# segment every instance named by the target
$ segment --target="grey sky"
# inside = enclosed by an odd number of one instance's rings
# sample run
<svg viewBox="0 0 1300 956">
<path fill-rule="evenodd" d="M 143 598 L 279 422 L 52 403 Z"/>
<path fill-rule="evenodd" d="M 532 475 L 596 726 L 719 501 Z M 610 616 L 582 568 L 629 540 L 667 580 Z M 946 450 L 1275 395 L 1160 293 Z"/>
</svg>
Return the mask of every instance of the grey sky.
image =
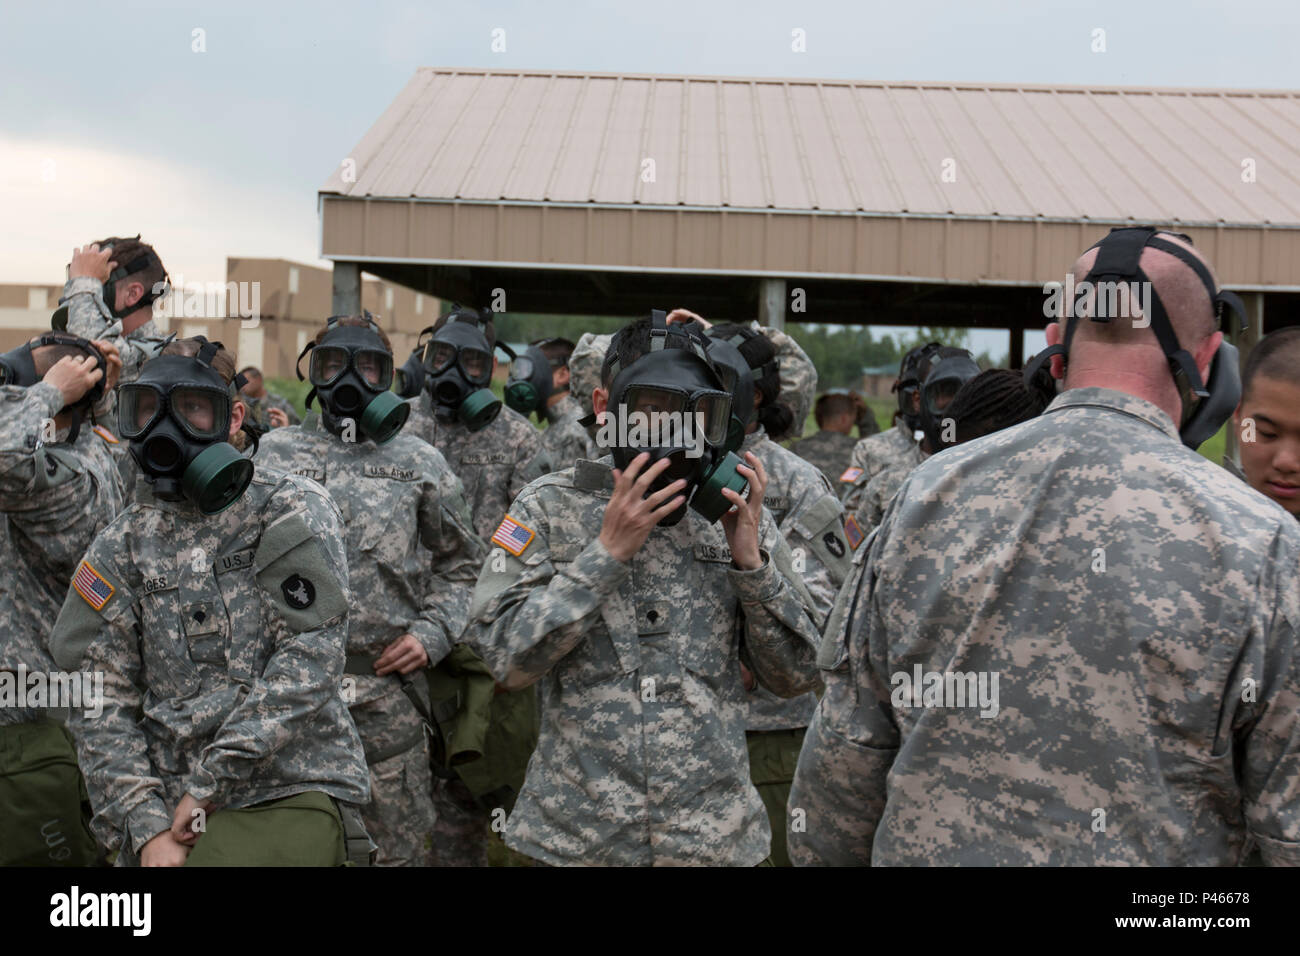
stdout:
<svg viewBox="0 0 1300 956">
<path fill-rule="evenodd" d="M 72 244 L 130 228 L 159 245 L 172 272 L 197 281 L 223 280 L 226 255 L 277 256 L 316 263 L 320 244 L 315 192 L 419 66 L 588 69 L 605 71 L 1175 86 L 1300 88 L 1300 5 L 1291 0 L 1123 0 L 914 0 L 910 2 L 710 2 L 702 0 L 538 2 L 313 4 L 264 2 L 103 4 L 46 2 L 6 6 L 0 38 L 0 199 L 6 227 L 0 235 L 0 282 L 59 281 Z M 1005 333 L 979 334 L 976 348 L 1005 351 Z M 791 52 L 792 29 L 806 30 L 807 52 Z M 506 52 L 491 52 L 491 30 L 505 29 Z M 1105 30 L 1106 52 L 1092 53 L 1094 29 Z M 206 52 L 193 52 L 195 29 L 202 29 Z"/>
</svg>

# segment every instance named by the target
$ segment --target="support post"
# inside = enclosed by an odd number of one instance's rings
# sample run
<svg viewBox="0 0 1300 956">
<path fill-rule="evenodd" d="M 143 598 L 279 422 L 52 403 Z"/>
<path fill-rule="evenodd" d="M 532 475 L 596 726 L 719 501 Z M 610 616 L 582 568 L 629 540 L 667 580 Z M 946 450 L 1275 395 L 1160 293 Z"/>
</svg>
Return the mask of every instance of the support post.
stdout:
<svg viewBox="0 0 1300 956">
<path fill-rule="evenodd" d="M 760 280 L 759 295 L 759 325 L 784 331 L 786 308 L 786 283 L 784 279 L 765 278 Z"/>
<path fill-rule="evenodd" d="M 360 263 L 335 260 L 332 277 L 332 315 L 349 315 L 358 314 L 361 310 L 361 292 Z"/>
</svg>

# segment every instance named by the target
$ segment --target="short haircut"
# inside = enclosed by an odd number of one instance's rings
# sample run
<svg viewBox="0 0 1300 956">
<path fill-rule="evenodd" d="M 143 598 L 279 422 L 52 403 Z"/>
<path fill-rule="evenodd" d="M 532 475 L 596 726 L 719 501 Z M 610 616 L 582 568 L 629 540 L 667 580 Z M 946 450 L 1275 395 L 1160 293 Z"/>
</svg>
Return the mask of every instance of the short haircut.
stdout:
<svg viewBox="0 0 1300 956">
<path fill-rule="evenodd" d="M 1275 331 L 1261 338 L 1248 355 L 1242 374 L 1243 397 L 1248 395 L 1256 378 L 1262 377 L 1300 386 L 1300 326 L 1293 326 Z"/>
<path fill-rule="evenodd" d="M 149 256 L 149 263 L 139 271 L 129 274 L 119 281 L 125 285 L 135 282 L 142 284 L 145 291 L 145 298 L 151 296 L 155 285 L 166 279 L 166 271 L 154 248 L 149 244 L 141 241 L 139 236 L 127 238 L 110 237 L 95 242 L 101 249 L 106 245 L 113 246 L 109 261 L 116 262 L 119 268 L 127 266 L 144 256 Z"/>
<path fill-rule="evenodd" d="M 247 378 L 255 378 L 260 379 L 264 376 L 259 368 L 250 365 L 239 371 L 239 374 Z"/>
<path fill-rule="evenodd" d="M 814 407 L 814 416 L 819 428 L 824 427 L 825 420 L 839 417 L 845 414 L 857 415 L 858 408 L 853 396 L 847 393 L 839 392 L 832 392 L 821 395 L 816 401 Z"/>
</svg>

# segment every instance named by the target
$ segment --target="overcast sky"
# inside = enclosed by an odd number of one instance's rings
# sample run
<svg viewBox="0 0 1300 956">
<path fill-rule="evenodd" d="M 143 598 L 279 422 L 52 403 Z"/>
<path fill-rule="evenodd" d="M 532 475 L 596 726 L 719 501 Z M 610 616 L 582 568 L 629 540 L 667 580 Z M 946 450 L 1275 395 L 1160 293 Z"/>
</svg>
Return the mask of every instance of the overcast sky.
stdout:
<svg viewBox="0 0 1300 956">
<path fill-rule="evenodd" d="M 402 3 L 150 2 L 6 2 L 0 46 L 0 282 L 61 282 L 72 244 L 130 228 L 158 246 L 174 279 L 223 281 L 226 256 L 268 256 L 320 263 L 316 192 L 419 66 L 585 69 L 603 71 L 920 80 L 1300 89 L 1300 4 L 1293 0 L 909 0 L 840 2 L 740 0 Z M 1005 333 L 980 334 L 976 347 L 1005 351 Z M 806 33 L 806 53 L 791 52 L 791 30 Z M 506 52 L 491 51 L 493 28 L 505 29 Z M 1106 52 L 1092 53 L 1093 30 L 1105 30 Z M 201 30 L 204 52 L 195 52 L 195 30 Z"/>
</svg>

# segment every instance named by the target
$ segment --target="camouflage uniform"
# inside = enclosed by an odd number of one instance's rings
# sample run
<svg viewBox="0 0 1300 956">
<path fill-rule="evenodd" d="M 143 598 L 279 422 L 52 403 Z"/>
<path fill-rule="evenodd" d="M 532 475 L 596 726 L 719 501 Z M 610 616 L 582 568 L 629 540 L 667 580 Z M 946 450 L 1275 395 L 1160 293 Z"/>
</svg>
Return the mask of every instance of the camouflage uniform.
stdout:
<svg viewBox="0 0 1300 956">
<path fill-rule="evenodd" d="M 885 431 L 858 441 L 852 452 L 849 470 L 840 476 L 837 483 L 840 497 L 848 513 L 856 512 L 861 502 L 867 483 L 885 468 L 900 461 L 910 461 L 910 456 L 914 455 L 918 444 L 901 418 L 899 424 Z"/>
<path fill-rule="evenodd" d="M 570 374 L 570 393 L 579 404 L 584 417 L 593 415 L 593 390 L 601 386 L 601 369 L 613 335 L 597 335 L 593 333 L 585 333 L 578 340 L 568 362 Z M 596 461 L 607 452 L 598 448 L 595 439 L 597 425 L 587 427 L 588 443 L 586 458 Z"/>
<path fill-rule="evenodd" d="M 354 600 L 349 610 L 347 699 L 370 765 L 371 803 L 362 810 L 366 828 L 380 849 L 379 865 L 432 865 L 435 817 L 427 740 L 419 715 L 396 674 L 375 676 L 371 662 L 404 633 L 413 633 L 428 655 L 431 667 L 444 659 L 463 629 L 472 587 L 487 549 L 474 533 L 459 482 L 440 452 L 414 437 L 401 434 L 381 446 L 371 441 L 345 442 L 324 428 L 317 413 L 311 412 L 303 425 L 277 428 L 262 439 L 258 460 L 323 484 L 340 510 L 346 530 L 349 580 Z M 413 685 L 427 707 L 427 688 L 421 679 Z"/>
<path fill-rule="evenodd" d="M 549 460 L 541 444 L 541 434 L 522 416 L 505 406 L 488 427 L 472 433 L 460 422 L 444 423 L 434 417 L 432 400 L 428 390 L 409 402 L 412 410 L 404 431 L 423 438 L 440 450 L 463 483 L 477 534 L 488 542 L 514 499 L 529 482 L 550 470 Z M 489 811 L 478 804 L 460 780 L 435 780 L 434 801 L 438 816 L 435 832 L 434 856 L 436 866 L 486 866 Z"/>
<path fill-rule="evenodd" d="M 614 559 L 598 539 L 613 482 L 611 458 L 582 462 L 530 484 L 511 506 L 510 518 L 533 533 L 518 555 L 503 553 L 500 563 L 489 560 L 480 575 L 467 631 L 500 681 L 513 688 L 541 682 L 544 722 L 523 790 L 506 825 L 506 844 L 544 863 L 756 865 L 768 855 L 771 834 L 761 800 L 750 781 L 744 735 L 747 699 L 740 675 L 740 654 L 762 683 L 783 696 L 799 696 L 815 686 L 812 650 L 817 638 L 812 601 L 770 514 L 764 513 L 760 530 L 764 566 L 748 572 L 734 568 L 723 529 L 691 511 L 673 528 L 655 528 L 640 551 L 625 564 Z M 738 649 L 739 611 L 749 624 L 743 653 Z"/>
<path fill-rule="evenodd" d="M 844 538 L 842 507 L 831 491 L 830 485 L 814 466 L 772 441 L 760 426 L 743 440 L 742 451 L 754 454 L 763 464 L 769 478 L 764 501 L 794 557 L 794 567 L 813 600 L 813 616 L 820 630 L 838 591 L 849 570 L 852 550 Z M 804 733 L 818 700 L 813 692 L 785 700 L 758 685 L 750 694 L 746 727 L 752 779 L 766 807 L 773 835 L 772 858 L 775 865 L 790 865 L 786 847 L 786 803 Z"/>
<path fill-rule="evenodd" d="M 759 326 L 758 331 L 768 338 L 776 351 L 781 387 L 778 402 L 788 405 L 793 412 L 794 420 L 791 435 L 782 438 L 798 438 L 802 435 L 805 422 L 813 407 L 818 379 L 815 365 L 793 338 L 781 330 Z"/>
<path fill-rule="evenodd" d="M 919 444 L 915 444 L 900 460 L 886 466 L 867 482 L 858 502 L 854 517 L 863 533 L 868 533 L 880 524 L 889 503 L 909 474 L 923 461 L 930 457 Z"/>
<path fill-rule="evenodd" d="M 835 605 L 818 658 L 827 686 L 801 755 L 790 805 L 806 812 L 806 831 L 790 837 L 796 863 L 1223 866 L 1241 863 L 1256 846 L 1265 863 L 1300 864 L 1300 661 L 1295 636 L 1300 614 L 1300 529 L 1280 507 L 1244 487 L 1180 442 L 1175 424 L 1158 407 L 1120 391 L 1083 387 L 1060 394 L 1041 417 L 950 449 L 919 466 L 907 479 Z M 917 670 L 999 677 L 996 713 L 936 695 L 915 704 L 909 687 Z"/>
<path fill-rule="evenodd" d="M 552 469 L 557 470 L 571 466 L 577 459 L 589 457 L 589 436 L 578 420 L 583 417 L 582 408 L 571 395 L 566 395 L 544 411 L 549 425 L 540 434 L 540 442 Z"/>
<path fill-rule="evenodd" d="M 239 398 L 247 407 L 247 417 L 254 424 L 265 430 L 271 430 L 271 425 L 268 410 L 274 408 L 285 412 L 290 426 L 300 424 L 300 419 L 293 405 L 285 398 L 268 390 L 263 398 L 253 398 L 241 392 Z"/>
<path fill-rule="evenodd" d="M 77 572 L 91 576 L 89 589 L 70 588 L 50 639 L 50 653 L 61 668 L 103 672 L 105 706 L 99 719 L 85 719 L 75 710 L 70 720 L 96 812 L 95 827 L 110 848 L 120 847 L 119 864 L 137 861 L 143 844 L 172 826 L 172 814 L 184 793 L 229 808 L 247 807 L 313 790 L 358 806 L 370 799 L 361 742 L 339 694 L 347 633 L 348 581 L 343 527 L 338 511 L 321 488 L 304 479 L 260 466 L 244 495 L 222 513 L 204 517 L 191 503 L 158 500 L 143 481 L 137 486 L 134 502 L 95 538 Z"/>
<path fill-rule="evenodd" d="M 39 383 L 29 388 L 0 386 L 0 510 L 5 515 L 2 541 L 3 570 L 0 574 L 0 671 L 50 674 L 56 667 L 45 646 L 50 624 L 55 619 L 76 568 L 88 545 L 122 507 L 120 477 L 100 435 L 84 426 L 75 444 L 37 444 L 45 421 L 53 418 L 65 404 L 61 392 L 51 384 Z M 43 772 L 22 759 L 22 740 L 32 733 L 40 734 L 74 763 L 76 754 L 65 730 L 43 726 L 48 719 L 62 720 L 61 716 L 42 708 L 0 705 L 0 773 L 12 775 L 13 786 L 25 797 L 32 774 Z M 40 784 L 70 788 L 67 797 L 49 810 L 70 848 L 80 842 L 88 858 L 69 862 L 87 862 L 94 852 L 72 789 L 85 789 L 69 767 L 68 779 L 43 777 Z M 19 847 L 0 847 L 0 859 L 9 860 L 7 849 L 20 853 Z M 69 858 L 56 847 L 49 857 L 55 861 Z M 79 842 L 72 835 L 75 831 L 84 834 Z M 65 812 L 78 819 L 62 819 Z M 84 706 L 95 706 L 83 696 Z"/>
<path fill-rule="evenodd" d="M 143 363 L 157 354 L 162 334 L 151 318 L 129 334 L 123 334 L 120 319 L 114 317 L 102 298 L 103 284 L 93 277 L 74 277 L 66 282 L 63 294 L 68 309 L 67 332 L 89 340 L 101 340 L 117 346 L 122 362 L 119 384 L 128 384 L 137 380 Z M 138 467 L 129 455 L 127 442 L 120 442 L 109 446 L 122 478 L 122 488 L 125 499 L 129 501 L 133 495 Z M 96 411 L 98 421 L 114 435 L 118 434 L 117 416 L 112 413 L 115 401 L 107 396 L 105 401 Z"/>
<path fill-rule="evenodd" d="M 832 488 L 838 488 L 840 479 L 850 464 L 851 454 L 858 441 L 850 435 L 827 430 L 820 430 L 814 434 L 791 445 L 789 450 L 819 468 L 826 477 Z"/>
</svg>

